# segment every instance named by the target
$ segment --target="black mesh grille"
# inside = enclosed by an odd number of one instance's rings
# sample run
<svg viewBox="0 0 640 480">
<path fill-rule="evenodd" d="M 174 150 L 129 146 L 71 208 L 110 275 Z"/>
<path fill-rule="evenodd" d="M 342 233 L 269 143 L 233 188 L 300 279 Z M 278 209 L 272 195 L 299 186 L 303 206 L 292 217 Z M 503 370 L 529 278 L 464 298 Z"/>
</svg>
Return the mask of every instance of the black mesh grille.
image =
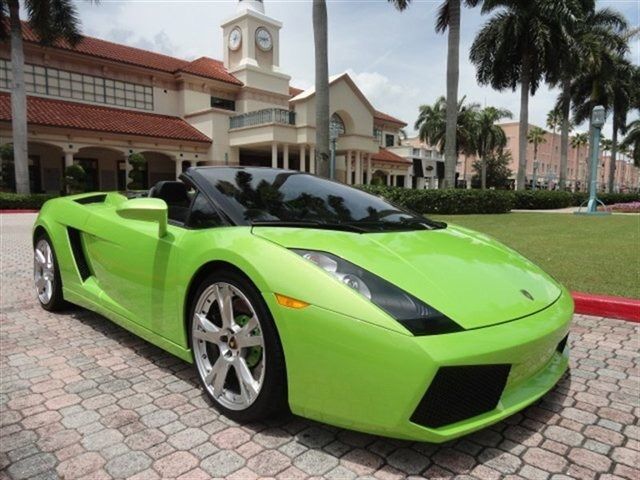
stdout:
<svg viewBox="0 0 640 480">
<path fill-rule="evenodd" d="M 78 271 L 83 282 L 91 275 L 91 272 L 83 250 L 82 243 L 80 235 L 80 231 L 74 228 L 68 227 L 68 233 L 72 252 Z"/>
<path fill-rule="evenodd" d="M 568 333 L 560 342 L 557 346 L 557 350 L 559 353 L 563 353 L 565 349 L 568 339 Z"/>
<path fill-rule="evenodd" d="M 504 389 L 510 371 L 511 365 L 505 364 L 495 365 L 447 366 L 439 369 L 425 394 L 412 416 L 411 421 L 418 424 L 433 428 L 437 428 L 463 420 L 493 410 L 497 405 Z"/>
</svg>

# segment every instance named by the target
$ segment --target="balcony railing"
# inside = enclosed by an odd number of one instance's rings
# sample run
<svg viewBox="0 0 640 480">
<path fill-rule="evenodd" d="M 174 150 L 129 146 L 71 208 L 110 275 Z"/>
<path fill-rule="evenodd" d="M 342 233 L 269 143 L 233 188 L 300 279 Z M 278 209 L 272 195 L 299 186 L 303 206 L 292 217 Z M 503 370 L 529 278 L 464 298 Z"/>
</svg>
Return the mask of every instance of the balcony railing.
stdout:
<svg viewBox="0 0 640 480">
<path fill-rule="evenodd" d="M 295 125 L 295 112 L 290 110 L 275 108 L 270 108 L 237 115 L 230 118 L 230 129 L 270 124 Z"/>
</svg>

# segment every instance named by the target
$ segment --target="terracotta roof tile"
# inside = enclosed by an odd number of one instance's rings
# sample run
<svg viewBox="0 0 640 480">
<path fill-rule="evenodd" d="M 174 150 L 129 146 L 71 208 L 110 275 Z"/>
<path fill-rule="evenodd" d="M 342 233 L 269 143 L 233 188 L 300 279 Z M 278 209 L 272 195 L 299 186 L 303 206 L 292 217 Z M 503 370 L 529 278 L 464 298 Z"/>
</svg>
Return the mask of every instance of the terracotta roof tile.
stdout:
<svg viewBox="0 0 640 480">
<path fill-rule="evenodd" d="M 374 117 L 376 120 L 380 120 L 385 122 L 394 123 L 398 125 L 405 126 L 407 126 L 407 123 L 383 112 L 379 111 L 376 110 L 375 113 Z"/>
<path fill-rule="evenodd" d="M 289 89 L 289 93 L 291 97 L 294 97 L 298 95 L 304 91 L 305 90 L 294 87 L 291 87 L 290 85 Z"/>
<path fill-rule="evenodd" d="M 410 161 L 384 148 L 380 147 L 379 152 L 372 155 L 372 161 L 386 162 L 397 163 L 407 165 L 411 163 Z"/>
<path fill-rule="evenodd" d="M 115 108 L 91 105 L 59 100 L 55 100 L 29 96 L 27 103 L 27 111 L 28 123 L 32 125 L 59 127 L 90 131 L 141 136 L 206 143 L 211 143 L 211 139 L 179 117 L 140 112 Z M 11 115 L 10 94 L 0 93 L 0 121 L 11 121 Z"/>
<path fill-rule="evenodd" d="M 170 73 L 176 73 L 182 71 L 196 75 L 238 85 L 243 85 L 240 81 L 228 72 L 219 60 L 203 57 L 193 61 L 189 61 L 150 51 L 119 44 L 88 36 L 83 36 L 79 43 L 74 46 L 65 41 L 55 41 L 52 47 L 100 58 Z M 24 41 L 34 43 L 39 41 L 38 37 L 27 22 L 22 22 Z"/>
</svg>

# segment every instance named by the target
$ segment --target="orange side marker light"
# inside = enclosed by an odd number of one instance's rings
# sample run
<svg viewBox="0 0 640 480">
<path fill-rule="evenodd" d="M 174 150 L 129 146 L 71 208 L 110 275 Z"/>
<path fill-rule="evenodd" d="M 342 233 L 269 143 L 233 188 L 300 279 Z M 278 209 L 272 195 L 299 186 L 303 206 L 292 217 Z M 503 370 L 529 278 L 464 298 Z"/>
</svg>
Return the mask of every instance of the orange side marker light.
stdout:
<svg viewBox="0 0 640 480">
<path fill-rule="evenodd" d="M 280 294 L 275 294 L 277 302 L 281 305 L 285 307 L 296 309 L 301 309 L 309 306 L 309 303 Z"/>
</svg>

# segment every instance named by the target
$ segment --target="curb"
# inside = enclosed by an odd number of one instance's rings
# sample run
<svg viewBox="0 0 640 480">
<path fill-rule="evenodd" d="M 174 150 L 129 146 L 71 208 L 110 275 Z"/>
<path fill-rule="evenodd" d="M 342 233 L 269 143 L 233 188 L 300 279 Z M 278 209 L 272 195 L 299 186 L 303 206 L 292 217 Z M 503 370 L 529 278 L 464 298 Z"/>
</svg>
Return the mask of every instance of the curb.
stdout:
<svg viewBox="0 0 640 480">
<path fill-rule="evenodd" d="M 11 214 L 30 213 L 37 213 L 40 211 L 36 209 L 2 209 L 1 211 L 0 209 L 0 214 Z"/>
<path fill-rule="evenodd" d="M 594 295 L 578 292 L 572 292 L 572 296 L 574 300 L 576 313 L 597 316 L 613 318 L 624 320 L 636 323 L 640 323 L 640 300 L 622 297 Z"/>
</svg>

